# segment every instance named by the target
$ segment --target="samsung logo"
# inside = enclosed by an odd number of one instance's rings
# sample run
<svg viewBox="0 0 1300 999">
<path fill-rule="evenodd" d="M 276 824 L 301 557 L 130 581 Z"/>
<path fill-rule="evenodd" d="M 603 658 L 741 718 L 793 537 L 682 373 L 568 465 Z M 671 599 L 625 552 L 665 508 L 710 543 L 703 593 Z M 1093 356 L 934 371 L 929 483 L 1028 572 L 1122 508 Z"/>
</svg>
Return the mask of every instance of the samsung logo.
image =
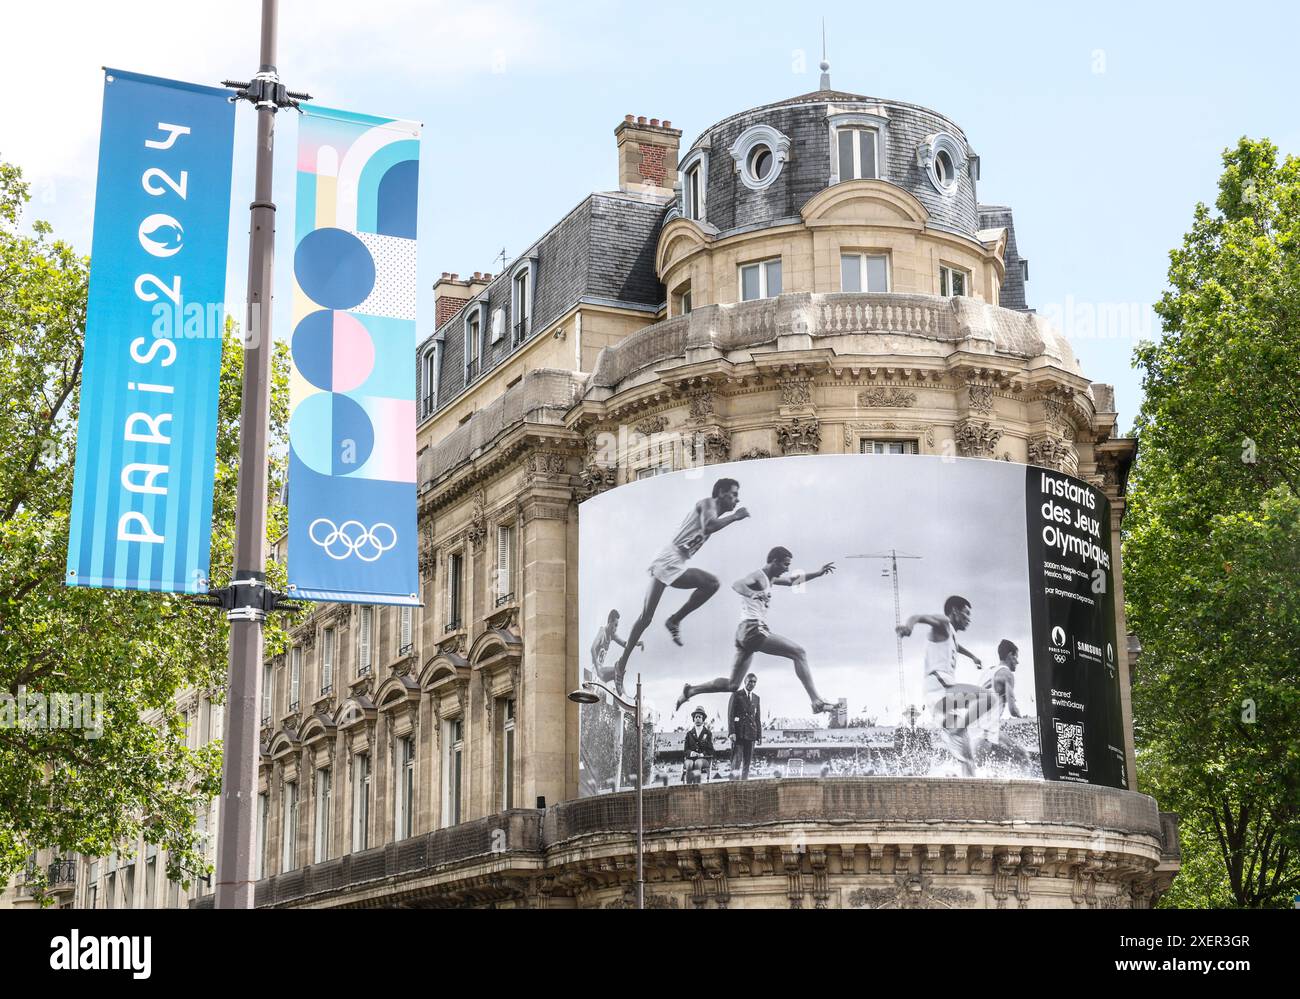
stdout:
<svg viewBox="0 0 1300 999">
<path fill-rule="evenodd" d="M 125 936 L 82 936 L 74 928 L 69 936 L 55 936 L 51 941 L 50 967 L 54 970 L 129 970 L 136 980 L 148 979 L 151 974 L 151 937 Z"/>
<path fill-rule="evenodd" d="M 1101 654 L 1101 649 L 1097 646 L 1081 641 L 1077 642 L 1077 649 L 1081 652 L 1090 654 L 1100 658 Z"/>
</svg>

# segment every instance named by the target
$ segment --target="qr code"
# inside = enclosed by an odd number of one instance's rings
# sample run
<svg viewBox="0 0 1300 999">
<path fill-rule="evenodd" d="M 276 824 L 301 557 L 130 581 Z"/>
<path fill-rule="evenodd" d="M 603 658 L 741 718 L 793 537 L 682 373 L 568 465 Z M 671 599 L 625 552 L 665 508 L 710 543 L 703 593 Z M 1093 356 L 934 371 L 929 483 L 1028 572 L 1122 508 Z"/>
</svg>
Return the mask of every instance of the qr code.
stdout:
<svg viewBox="0 0 1300 999">
<path fill-rule="evenodd" d="M 1057 739 L 1057 766 L 1086 770 L 1087 766 L 1084 748 L 1084 728 L 1082 723 L 1074 723 L 1054 720 Z"/>
</svg>

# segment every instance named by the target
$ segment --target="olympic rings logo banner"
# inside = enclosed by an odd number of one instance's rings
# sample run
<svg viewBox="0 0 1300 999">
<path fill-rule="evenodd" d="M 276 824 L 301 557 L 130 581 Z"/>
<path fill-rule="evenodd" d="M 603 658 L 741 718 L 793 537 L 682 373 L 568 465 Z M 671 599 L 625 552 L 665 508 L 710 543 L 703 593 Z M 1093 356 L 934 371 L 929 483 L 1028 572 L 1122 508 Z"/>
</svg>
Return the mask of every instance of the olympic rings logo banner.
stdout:
<svg viewBox="0 0 1300 999">
<path fill-rule="evenodd" d="M 73 496 L 66 577 L 67 584 L 202 594 L 208 587 L 219 381 L 233 155 L 234 109 L 225 90 L 106 69 Z"/>
<path fill-rule="evenodd" d="M 313 543 L 320 546 L 330 558 L 340 562 L 352 556 L 363 562 L 375 562 L 383 553 L 395 547 L 397 535 L 391 525 L 380 523 L 368 528 L 359 521 L 347 521 L 337 527 L 328 518 L 319 518 L 309 527 L 308 534 Z"/>
<path fill-rule="evenodd" d="M 301 115 L 296 180 L 296 226 L 291 354 L 288 574 L 291 594 L 306 599 L 418 605 L 414 356 L 416 343 L 416 219 L 420 128 L 413 123 L 312 106 Z"/>
<path fill-rule="evenodd" d="M 707 466 L 627 483 L 584 501 L 579 508 L 579 660 L 573 682 L 588 683 L 602 699 L 579 710 L 579 789 L 585 795 L 632 789 L 636 782 L 635 715 L 617 700 L 631 701 L 640 676 L 646 711 L 646 785 L 825 776 L 901 776 L 1068 781 L 1127 788 L 1126 748 L 1132 744 L 1120 700 L 1125 654 L 1116 637 L 1114 531 L 1108 498 L 1097 486 L 1062 472 L 1001 461 L 933 456 L 847 454 L 784 457 Z"/>
</svg>

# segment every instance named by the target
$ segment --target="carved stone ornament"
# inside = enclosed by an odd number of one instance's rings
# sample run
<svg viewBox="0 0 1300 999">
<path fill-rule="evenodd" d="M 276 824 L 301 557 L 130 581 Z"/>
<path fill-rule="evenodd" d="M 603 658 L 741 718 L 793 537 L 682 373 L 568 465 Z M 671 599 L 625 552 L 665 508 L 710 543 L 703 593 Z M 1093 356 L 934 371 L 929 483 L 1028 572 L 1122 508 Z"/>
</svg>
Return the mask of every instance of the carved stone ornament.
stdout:
<svg viewBox="0 0 1300 999">
<path fill-rule="evenodd" d="M 1027 450 L 1029 463 L 1067 473 L 1076 462 L 1073 447 L 1061 437 L 1049 434 L 1039 434 L 1030 439 Z"/>
<path fill-rule="evenodd" d="M 617 472 L 616 468 L 591 463 L 585 465 L 579 474 L 575 492 L 579 501 L 584 500 L 603 492 L 617 484 Z"/>
<path fill-rule="evenodd" d="M 777 429 L 778 443 L 784 455 L 819 453 L 821 438 L 819 423 L 813 419 L 795 418 L 787 423 L 778 425 Z"/>
<path fill-rule="evenodd" d="M 954 426 L 954 436 L 959 455 L 965 457 L 994 458 L 995 448 L 1002 435 L 1002 430 L 989 422 L 970 419 L 963 419 Z"/>
<path fill-rule="evenodd" d="M 972 382 L 967 385 L 968 403 L 970 410 L 986 413 L 992 413 L 994 406 L 994 391 L 993 386 Z"/>
<path fill-rule="evenodd" d="M 782 400 L 782 406 L 791 407 L 806 407 L 812 405 L 811 390 L 811 378 L 789 378 L 781 381 L 780 385 Z"/>
<path fill-rule="evenodd" d="M 911 422 L 882 421 L 865 423 L 849 423 L 844 425 L 844 451 L 853 453 L 858 447 L 857 441 L 861 438 L 884 432 L 891 436 L 901 433 L 915 434 L 931 449 L 935 447 L 934 429 L 932 424 Z"/>
<path fill-rule="evenodd" d="M 762 448 L 754 447 L 744 452 L 737 456 L 737 460 L 748 460 L 769 458 L 773 456 L 770 451 Z"/>
<path fill-rule="evenodd" d="M 848 895 L 849 908 L 892 909 L 946 909 L 974 906 L 975 896 L 969 891 L 952 887 L 936 887 L 931 877 L 924 875 L 903 874 L 895 877 L 895 885 L 890 888 L 858 888 Z"/>
<path fill-rule="evenodd" d="M 714 415 L 714 398 L 712 390 L 707 388 L 693 390 L 689 393 L 690 415 L 691 419 L 698 421 L 706 421 L 712 419 Z"/>
<path fill-rule="evenodd" d="M 530 483 L 540 480 L 548 480 L 566 475 L 566 456 L 562 452 L 548 451 L 533 451 L 528 455 L 527 464 L 526 480 Z"/>
<path fill-rule="evenodd" d="M 640 434 L 644 436 L 651 436 L 657 433 L 663 432 L 667 427 L 669 422 L 666 416 L 660 415 L 641 420 L 634 425 L 634 429 Z"/>
<path fill-rule="evenodd" d="M 474 552 L 478 552 L 481 548 L 482 544 L 487 532 L 487 521 L 485 509 L 486 505 L 486 497 L 483 489 L 479 489 L 475 494 L 474 501 L 474 512 L 469 525 L 466 530 L 466 536 Z"/>
<path fill-rule="evenodd" d="M 709 464 L 724 462 L 730 460 L 731 434 L 724 429 L 717 427 L 710 427 L 697 431 L 693 436 L 694 459 Z"/>
<path fill-rule="evenodd" d="M 914 406 L 917 400 L 917 394 L 898 387 L 870 387 L 858 393 L 858 406 L 866 408 L 910 408 Z"/>
</svg>

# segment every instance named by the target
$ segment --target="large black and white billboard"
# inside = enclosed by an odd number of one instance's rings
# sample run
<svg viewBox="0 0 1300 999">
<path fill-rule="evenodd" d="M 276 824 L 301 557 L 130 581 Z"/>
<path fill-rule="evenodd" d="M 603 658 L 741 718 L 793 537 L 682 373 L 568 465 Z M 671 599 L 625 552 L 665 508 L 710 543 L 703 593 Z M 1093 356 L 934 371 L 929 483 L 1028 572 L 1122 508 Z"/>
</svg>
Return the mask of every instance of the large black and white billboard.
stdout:
<svg viewBox="0 0 1300 999">
<path fill-rule="evenodd" d="M 1099 489 L 1063 473 L 1000 461 L 904 455 L 814 455 L 710 465 L 636 481 L 594 497 L 580 505 L 580 681 L 596 681 L 633 699 L 638 673 L 643 686 L 648 784 L 809 776 L 871 775 L 1063 780 L 1127 787 L 1117 656 L 1109 503 Z M 632 788 L 637 768 L 634 717 L 597 686 L 603 699 L 580 712 L 580 791 L 585 795 Z"/>
</svg>

